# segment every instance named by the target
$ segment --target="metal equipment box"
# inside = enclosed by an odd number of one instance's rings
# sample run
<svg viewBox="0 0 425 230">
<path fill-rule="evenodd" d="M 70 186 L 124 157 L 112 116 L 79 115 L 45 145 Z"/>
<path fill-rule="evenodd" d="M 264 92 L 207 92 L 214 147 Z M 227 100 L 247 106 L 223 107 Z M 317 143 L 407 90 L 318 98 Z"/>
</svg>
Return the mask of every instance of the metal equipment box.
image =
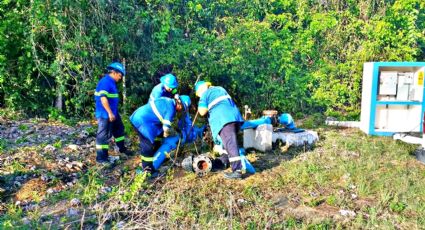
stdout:
<svg viewBox="0 0 425 230">
<path fill-rule="evenodd" d="M 371 135 L 390 136 L 396 133 L 419 132 L 423 132 L 423 121 L 425 105 L 424 80 L 425 62 L 370 62 L 364 63 L 362 89 L 361 114 L 360 129 L 366 133 Z"/>
</svg>

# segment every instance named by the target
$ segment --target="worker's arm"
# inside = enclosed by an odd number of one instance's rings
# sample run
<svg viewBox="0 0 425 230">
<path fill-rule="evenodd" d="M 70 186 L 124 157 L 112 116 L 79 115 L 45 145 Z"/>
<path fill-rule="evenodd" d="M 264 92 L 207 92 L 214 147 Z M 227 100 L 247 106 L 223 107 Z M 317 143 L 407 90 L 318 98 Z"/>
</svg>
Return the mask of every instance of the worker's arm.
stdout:
<svg viewBox="0 0 425 230">
<path fill-rule="evenodd" d="M 208 113 L 208 109 L 203 107 L 198 107 L 198 111 L 201 116 L 203 116 Z"/>
<path fill-rule="evenodd" d="M 163 128 L 163 136 L 165 137 L 172 136 L 176 135 L 175 131 L 172 127 L 171 123 L 174 119 L 176 112 L 174 105 L 168 105 L 171 106 L 167 109 L 166 110 L 164 115 L 163 116 L 163 122 L 162 120 Z"/>
<path fill-rule="evenodd" d="M 101 102 L 103 107 L 104 107 L 108 114 L 109 119 L 111 122 L 115 120 L 115 116 L 110 108 L 108 100 L 104 95 L 102 98 L 101 96 Z"/>
<path fill-rule="evenodd" d="M 208 113 L 208 103 L 207 96 L 206 94 L 208 93 L 204 93 L 200 99 L 199 103 L 198 104 L 198 113 L 202 116 L 203 116 Z"/>
</svg>

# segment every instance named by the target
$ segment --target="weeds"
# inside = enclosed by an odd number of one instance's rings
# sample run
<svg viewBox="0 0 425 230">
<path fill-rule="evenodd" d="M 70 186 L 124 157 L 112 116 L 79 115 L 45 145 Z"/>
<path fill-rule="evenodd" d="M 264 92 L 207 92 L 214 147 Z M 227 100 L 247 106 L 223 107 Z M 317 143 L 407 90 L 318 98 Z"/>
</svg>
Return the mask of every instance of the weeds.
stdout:
<svg viewBox="0 0 425 230">
<path fill-rule="evenodd" d="M 5 215 L 1 216 L 0 217 L 0 228 L 3 229 L 13 229 L 17 228 L 16 223 L 20 222 L 23 216 L 23 210 L 19 207 L 13 204 L 9 204 L 7 207 L 7 211 Z"/>
<path fill-rule="evenodd" d="M 306 151 L 293 149 L 283 154 L 279 151 L 273 158 L 287 154 L 294 155 L 281 161 L 274 159 L 273 165 L 267 164 L 271 153 L 251 153 L 256 155 L 256 164 L 263 164 L 256 174 L 240 181 L 230 181 L 224 180 L 221 173 L 213 173 L 199 179 L 192 174 L 173 177 L 181 169 L 173 168 L 160 180 L 147 180 L 146 174 L 134 174 L 134 168 L 127 161 L 113 169 L 101 169 L 87 162 L 88 168 L 78 174 L 79 181 L 76 186 L 46 197 L 50 206 L 76 198 L 82 200 L 82 206 L 87 212 L 82 224 L 108 229 L 146 228 L 195 229 L 333 229 L 367 228 L 382 229 L 396 227 L 410 229 L 425 225 L 425 193 L 424 166 L 415 162 L 411 155 L 415 147 L 395 142 L 389 138 L 369 137 L 359 132 L 329 129 L 321 131 L 323 137 L 314 150 Z M 0 228 L 8 228 L 19 225 L 23 216 L 35 218 L 40 214 L 24 212 L 15 206 L 8 206 L 7 215 L 0 217 Z M 17 157 L 3 168 L 14 174 L 3 178 L 10 185 L 13 178 L 28 171 L 22 159 Z M 60 226 L 76 220 L 60 215 Z M 353 211 L 356 216 L 343 216 L 338 212 L 342 209 Z M 54 144 L 60 154 L 63 143 L 59 140 Z M 51 185 L 60 183 L 60 176 L 47 182 Z M 113 189 L 107 194 L 99 192 L 107 185 Z M 111 178 L 118 178 L 120 182 L 111 183 Z M 41 172 L 48 176 L 54 176 L 53 172 Z"/>
<path fill-rule="evenodd" d="M 26 131 L 30 128 L 28 126 L 24 124 L 20 124 L 18 127 L 19 130 L 22 131 Z"/>
<path fill-rule="evenodd" d="M 136 174 L 134 180 L 130 185 L 128 190 L 124 193 L 121 199 L 125 202 L 129 202 L 129 201 L 133 200 L 140 190 L 145 183 L 147 178 L 148 173 L 139 173 L 141 174 Z"/>
<path fill-rule="evenodd" d="M 8 145 L 7 140 L 6 140 L 2 138 L 0 138 L 0 155 L 2 154 L 5 149 L 6 151 L 6 149 Z"/>
<path fill-rule="evenodd" d="M 21 144 L 29 141 L 28 140 L 26 137 L 20 137 L 16 139 L 15 143 L 17 144 Z"/>
<path fill-rule="evenodd" d="M 394 201 L 390 203 L 389 207 L 391 211 L 398 213 L 400 213 L 406 209 L 407 205 L 405 203 L 401 202 Z"/>
<path fill-rule="evenodd" d="M 99 171 L 100 170 L 96 168 L 92 168 L 88 170 L 88 171 L 83 177 L 81 181 L 81 185 L 83 190 L 82 196 L 81 197 L 83 202 L 87 204 L 90 204 L 99 198 L 100 198 L 99 189 L 103 186 L 104 182 Z"/>
<path fill-rule="evenodd" d="M 63 116 L 62 112 L 58 109 L 53 107 L 49 107 L 51 108 L 48 108 L 48 112 L 49 112 L 48 116 L 49 120 L 55 121 L 59 121 L 63 123 L 65 123 L 67 119 Z"/>
</svg>

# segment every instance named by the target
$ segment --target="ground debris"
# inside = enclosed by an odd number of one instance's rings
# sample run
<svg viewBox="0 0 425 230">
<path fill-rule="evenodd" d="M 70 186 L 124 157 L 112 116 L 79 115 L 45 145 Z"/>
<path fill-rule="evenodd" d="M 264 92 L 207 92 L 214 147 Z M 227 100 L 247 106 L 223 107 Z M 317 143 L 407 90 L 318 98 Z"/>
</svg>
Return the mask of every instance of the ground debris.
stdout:
<svg viewBox="0 0 425 230">
<path fill-rule="evenodd" d="M 46 182 L 44 181 L 40 178 L 33 178 L 35 179 L 31 179 L 25 183 L 23 185 L 18 191 L 16 194 L 16 199 L 21 201 L 24 200 L 41 200 L 45 194 L 47 186 L 46 187 Z M 17 181 L 14 182 L 17 183 Z"/>
<path fill-rule="evenodd" d="M 64 124 L 49 122 L 44 119 L 31 120 L 11 121 L 4 122 L 0 126 L 0 135 L 7 143 L 14 143 L 13 148 L 36 146 L 42 144 L 47 144 L 44 149 L 47 152 L 53 152 L 58 149 L 54 145 L 57 141 L 68 142 L 76 143 L 66 146 L 72 151 L 80 151 L 80 146 L 75 142 L 84 143 L 90 136 L 89 132 L 86 130 L 92 127 L 92 124 L 86 123 L 78 124 L 75 126 L 69 126 Z"/>
<path fill-rule="evenodd" d="M 76 207 L 74 206 L 78 206 L 82 203 L 81 202 L 79 199 L 75 198 L 74 198 L 70 201 L 70 205 Z"/>
<path fill-rule="evenodd" d="M 343 216 L 351 217 L 355 217 L 356 215 L 356 213 L 354 211 L 341 209 L 340 211 L 339 209 L 339 213 Z"/>
</svg>

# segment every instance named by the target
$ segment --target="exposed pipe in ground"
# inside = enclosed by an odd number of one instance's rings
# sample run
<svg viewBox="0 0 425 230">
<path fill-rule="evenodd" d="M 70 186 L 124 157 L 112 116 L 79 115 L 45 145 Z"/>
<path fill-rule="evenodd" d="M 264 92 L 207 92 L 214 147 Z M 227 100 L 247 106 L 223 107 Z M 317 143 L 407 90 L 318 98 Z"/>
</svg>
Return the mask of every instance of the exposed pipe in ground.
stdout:
<svg viewBox="0 0 425 230">
<path fill-rule="evenodd" d="M 360 126 L 360 122 L 358 121 L 338 121 L 326 120 L 325 123 L 327 125 L 340 127 L 355 128 L 359 128 Z"/>
</svg>

